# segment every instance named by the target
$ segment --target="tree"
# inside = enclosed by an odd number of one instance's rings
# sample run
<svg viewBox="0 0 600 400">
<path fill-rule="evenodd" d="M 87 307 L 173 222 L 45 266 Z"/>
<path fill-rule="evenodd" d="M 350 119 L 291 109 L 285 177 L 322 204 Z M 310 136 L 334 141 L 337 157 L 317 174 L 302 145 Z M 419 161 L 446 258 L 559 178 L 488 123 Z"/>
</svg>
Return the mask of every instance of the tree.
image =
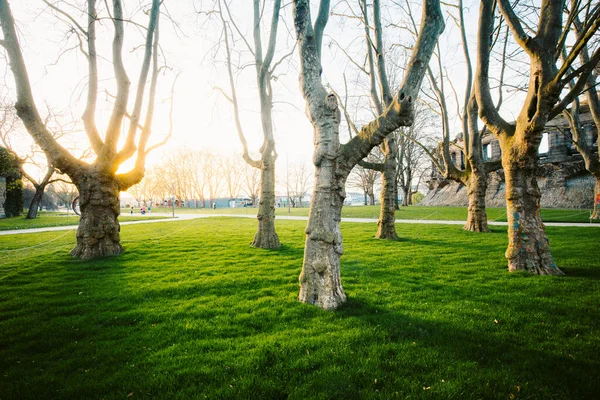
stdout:
<svg viewBox="0 0 600 400">
<path fill-rule="evenodd" d="M 348 184 L 352 187 L 358 188 L 363 191 L 364 197 L 364 205 L 375 205 L 375 185 L 382 181 L 382 167 L 383 163 L 379 160 L 371 153 L 365 160 L 365 161 L 358 164 L 354 167 L 348 179 Z"/>
<path fill-rule="evenodd" d="M 88 65 L 86 108 L 82 116 L 83 124 L 96 158 L 91 164 L 77 159 L 54 139 L 42 120 L 36 106 L 24 58 L 19 43 L 11 10 L 7 0 L 0 0 L 0 22 L 4 36 L 0 43 L 6 50 L 16 85 L 17 99 L 15 107 L 28 132 L 45 153 L 52 165 L 70 177 L 79 190 L 80 196 L 81 217 L 77 233 L 77 244 L 71 253 L 74 257 L 89 259 L 120 254 L 123 250 L 120 241 L 118 217 L 120 211 L 119 192 L 127 189 L 141 180 L 144 174 L 146 156 L 155 146 L 147 147 L 151 131 L 158 74 L 158 25 L 161 0 L 153 0 L 148 15 L 149 20 L 145 33 L 144 53 L 132 111 L 127 111 L 131 83 L 125 68 L 122 55 L 126 21 L 121 0 L 113 0 L 112 10 L 105 10 L 114 28 L 112 47 L 114 77 L 117 88 L 112 112 L 104 137 L 100 134 L 95 118 L 99 84 L 97 41 L 97 30 L 100 18 L 95 0 L 88 0 L 84 14 L 88 19 L 81 23 L 54 4 L 46 2 L 47 6 L 69 23 L 70 28 L 81 42 L 80 49 L 85 55 Z M 137 153 L 134 169 L 125 173 L 117 173 L 118 167 Z M 142 119 L 142 106 L 150 70 L 152 70 L 145 119 Z M 123 148 L 117 149 L 125 117 L 130 121 Z"/>
<path fill-rule="evenodd" d="M 379 150 L 382 156 L 382 161 L 361 160 L 355 170 L 355 186 L 361 187 L 365 194 L 365 206 L 368 194 L 371 206 L 375 204 L 373 187 L 376 179 L 381 177 L 380 210 L 376 238 L 394 240 L 398 239 L 395 227 L 395 213 L 397 200 L 397 156 L 398 148 L 395 133 L 387 136 L 379 146 Z M 369 92 L 374 115 L 381 115 L 393 100 L 391 85 L 386 67 L 386 55 L 383 44 L 383 31 L 381 17 L 381 9 L 379 0 L 374 0 L 372 5 L 373 11 L 373 27 L 370 26 L 367 0 L 359 0 L 360 15 L 352 11 L 353 18 L 358 18 L 362 23 L 365 35 L 366 49 L 365 66 L 360 66 L 349 57 L 355 66 L 369 78 Z M 343 107 L 350 134 L 359 132 L 350 118 L 345 105 Z M 374 39 L 371 35 L 372 29 L 374 33 Z"/>
<path fill-rule="evenodd" d="M 10 151 L 4 147 L 0 147 L 0 176 L 5 178 L 6 189 L 5 202 L 3 206 L 6 217 L 12 217 L 19 216 L 23 209 L 23 183 L 21 177 L 21 172 L 20 160 Z"/>
<path fill-rule="evenodd" d="M 209 199 L 211 207 L 216 198 L 221 194 L 224 182 L 224 177 L 220 170 L 220 157 L 213 153 L 204 153 L 201 166 L 201 171 L 203 179 L 208 190 Z"/>
<path fill-rule="evenodd" d="M 256 207 L 259 196 L 260 190 L 260 177 L 261 175 L 258 169 L 254 168 L 247 164 L 244 164 L 242 168 L 242 175 L 241 188 L 244 194 L 246 194 L 251 199 L 253 207 Z"/>
<path fill-rule="evenodd" d="M 597 89 L 598 83 L 598 75 L 595 69 L 589 75 L 584 86 L 585 98 L 589 112 L 596 127 L 596 154 L 594 154 L 594 132 L 590 129 L 585 129 L 582 125 L 580 115 L 582 106 L 580 103 L 579 97 L 575 97 L 571 108 L 563 111 L 564 115 L 569 122 L 572 142 L 575 146 L 578 152 L 582 155 L 586 168 L 595 177 L 595 186 L 593 203 L 594 207 L 591 219 L 600 219 L 600 141 L 598 137 L 600 130 L 600 100 Z M 572 30 L 578 42 L 585 32 L 585 26 L 579 15 L 576 14 L 573 20 L 573 25 Z M 579 56 L 579 65 L 582 66 L 590 63 L 590 49 L 593 45 L 598 46 L 598 42 L 594 44 L 582 46 Z M 572 90 L 576 83 L 572 80 L 568 85 Z M 563 58 L 567 58 L 566 47 L 563 51 Z M 572 6 L 577 3 L 572 3 Z"/>
<path fill-rule="evenodd" d="M 425 142 L 430 140 L 426 131 L 427 127 L 433 126 L 433 122 L 430 114 L 420 102 L 415 107 L 414 123 L 409 127 L 405 127 L 401 128 L 401 134 L 397 135 L 396 142 L 398 146 L 397 157 L 397 190 L 402 191 L 402 206 L 412 205 L 413 185 L 416 176 L 422 175 L 423 164 L 428 155 L 423 148 L 426 147 Z"/>
<path fill-rule="evenodd" d="M 48 190 L 57 200 L 58 204 L 64 206 L 68 212 L 71 208 L 74 201 L 78 196 L 78 192 L 76 187 L 73 183 L 69 181 L 67 177 L 62 176 L 55 180 L 49 186 Z"/>
<path fill-rule="evenodd" d="M 55 181 L 53 177 L 56 171 L 46 154 L 43 154 L 44 161 L 40 161 L 38 156 L 41 151 L 37 145 L 31 146 L 31 150 L 25 156 L 21 157 L 17 152 L 12 144 L 11 137 L 14 138 L 17 130 L 19 120 L 16 114 L 16 111 L 12 105 L 4 104 L 1 106 L 0 127 L 0 140 L 19 162 L 21 175 L 30 182 L 34 189 L 34 193 L 29 202 L 28 210 L 26 219 L 34 219 L 37 217 L 39 208 L 43 201 L 46 188 L 50 184 Z M 47 116 L 44 121 L 44 125 L 47 126 L 54 139 L 58 140 L 68 132 L 63 128 L 54 114 L 49 111 Z M 45 171 L 42 179 L 36 179 L 32 174 L 28 173 L 25 167 L 26 163 L 33 166 L 40 171 Z M 51 119 L 54 123 L 50 126 Z"/>
<path fill-rule="evenodd" d="M 294 207 L 302 207 L 302 200 L 308 193 L 312 184 L 312 171 L 310 171 L 308 166 L 303 162 L 296 162 L 288 166 L 285 180 L 286 184 L 286 189 L 289 200 Z"/>
<path fill-rule="evenodd" d="M 281 4 L 281 0 L 274 0 L 271 22 L 269 26 L 269 39 L 266 51 L 263 57 L 263 45 L 261 37 L 261 22 L 265 3 L 258 0 L 253 0 L 253 33 L 254 47 L 245 39 L 231 15 L 228 2 L 224 0 L 219 0 L 219 13 L 223 27 L 223 36 L 226 53 L 226 61 L 231 91 L 230 96 L 224 93 L 228 100 L 232 103 L 238 135 L 243 147 L 243 158 L 245 162 L 261 171 L 259 202 L 259 207 L 257 215 L 258 223 L 258 228 L 251 245 L 258 248 L 279 248 L 281 245 L 275 229 L 275 163 L 277 156 L 273 131 L 273 121 L 272 117 L 273 99 L 272 84 L 274 70 L 280 62 L 272 64 L 274 59 Z M 254 58 L 263 137 L 263 143 L 260 149 L 260 159 L 256 160 L 250 156 L 247 143 L 240 119 L 238 102 L 232 67 L 230 37 L 232 33 L 228 25 L 233 25 Z M 228 20 L 226 20 L 222 7 L 227 11 Z"/>
<path fill-rule="evenodd" d="M 543 0 L 540 5 L 527 5 L 539 18 L 537 22 L 527 21 L 524 13 L 519 13 L 518 5 L 512 6 L 508 0 L 482 0 L 480 7 L 477 54 L 477 66 L 474 81 L 474 91 L 479 110 L 479 115 L 487 127 L 498 139 L 502 152 L 502 165 L 505 173 L 509 244 L 506 253 L 509 271 L 523 270 L 536 274 L 562 274 L 552 257 L 548 240 L 539 210 L 541 195 L 536 176 L 538 161 L 537 153 L 546 123 L 564 111 L 583 90 L 600 58 L 600 50 L 596 50 L 584 64 L 572 69 L 573 64 L 600 27 L 600 3 L 576 1 L 570 8 L 564 1 Z M 515 41 L 526 54 L 529 60 L 528 90 L 516 122 L 510 123 L 503 119 L 493 103 L 489 85 L 490 53 L 496 6 L 509 27 Z M 569 33 L 578 14 L 586 16 L 580 33 L 561 60 L 565 45 L 570 39 Z M 576 82 L 561 95 L 571 80 Z"/>
<path fill-rule="evenodd" d="M 315 182 L 306 232 L 306 240 L 302 270 L 300 277 L 300 289 L 299 300 L 326 309 L 335 309 L 345 301 L 346 296 L 342 287 L 340 273 L 340 257 L 343 251 L 342 237 L 339 224 L 345 193 L 345 183 L 352 168 L 370 152 L 372 148 L 381 144 L 386 137 L 401 126 L 406 126 L 412 123 L 413 104 L 417 97 L 431 54 L 444 25 L 438 0 L 425 0 L 420 34 L 414 47 L 401 87 L 381 114 L 366 125 L 346 144 L 340 146 L 339 131 L 341 115 L 335 95 L 326 91 L 321 79 L 322 70 L 321 53 L 323 35 L 329 16 L 330 0 L 322 0 L 313 27 L 309 0 L 293 0 L 294 22 L 300 58 L 300 87 L 307 106 L 307 115 L 313 125 L 315 146 L 313 160 L 315 167 Z"/>
<path fill-rule="evenodd" d="M 239 161 L 239 155 L 227 157 L 221 160 L 221 168 L 223 172 L 229 198 L 232 199 L 236 198 L 239 194 L 243 174 L 241 173 L 242 167 L 241 163 Z"/>
</svg>

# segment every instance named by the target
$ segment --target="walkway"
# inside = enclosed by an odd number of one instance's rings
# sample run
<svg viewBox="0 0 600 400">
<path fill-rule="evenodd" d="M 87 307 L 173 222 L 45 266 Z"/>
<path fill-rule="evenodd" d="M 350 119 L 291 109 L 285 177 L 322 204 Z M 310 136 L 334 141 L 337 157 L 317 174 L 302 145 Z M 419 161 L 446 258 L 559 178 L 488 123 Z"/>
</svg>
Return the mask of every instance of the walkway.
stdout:
<svg viewBox="0 0 600 400">
<path fill-rule="evenodd" d="M 170 217 L 165 219 L 155 219 L 121 222 L 120 225 L 127 225 L 166 222 L 168 222 L 197 219 L 202 218 L 225 217 L 250 218 L 255 220 L 256 215 L 238 214 L 179 214 L 173 219 L 170 214 L 162 213 L 155 213 L 148 216 L 149 217 L 155 216 Z M 70 225 L 68 226 L 50 227 L 0 231 L 0 236 L 18 234 L 35 233 L 53 231 L 76 230 L 78 225 Z M 397 219 L 396 224 L 431 224 L 454 225 L 464 225 L 466 221 L 446 220 L 415 220 Z M 547 222 L 545 226 L 570 227 L 593 227 L 600 228 L 600 224 L 582 223 L 559 223 Z M 374 218 L 342 218 L 342 222 L 359 223 L 377 223 L 378 220 Z M 294 220 L 307 221 L 307 216 L 276 216 L 276 220 Z M 488 221 L 488 225 L 502 226 L 506 226 L 507 222 Z"/>
</svg>

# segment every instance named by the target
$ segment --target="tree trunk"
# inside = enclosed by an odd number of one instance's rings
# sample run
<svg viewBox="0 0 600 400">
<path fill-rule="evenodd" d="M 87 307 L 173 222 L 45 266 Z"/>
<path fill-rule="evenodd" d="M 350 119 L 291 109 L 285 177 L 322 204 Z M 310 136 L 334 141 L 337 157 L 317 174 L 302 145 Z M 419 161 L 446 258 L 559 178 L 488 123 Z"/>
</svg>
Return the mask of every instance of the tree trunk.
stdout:
<svg viewBox="0 0 600 400">
<path fill-rule="evenodd" d="M 80 196 L 79 200 L 81 215 L 79 226 L 77 230 L 77 244 L 70 254 L 74 256 L 85 260 L 116 255 L 123 253 L 123 248 L 120 244 L 120 227 L 118 221 L 118 217 L 120 213 L 119 194 L 120 190 L 115 178 L 94 169 L 83 174 L 80 178 L 75 180 Z"/>
<path fill-rule="evenodd" d="M 369 205 L 375 205 L 375 199 L 374 192 L 372 189 L 369 193 Z"/>
<path fill-rule="evenodd" d="M 306 232 L 306 238 L 303 267 L 300 277 L 300 288 L 299 301 L 316 305 L 324 309 L 331 310 L 336 308 L 345 302 L 346 296 L 342 287 L 340 273 L 340 258 L 343 252 L 342 236 L 340 229 L 341 212 L 344 198 L 344 183 L 335 180 L 336 160 L 327 159 L 315 167 L 315 180 L 313 194 Z M 338 147 L 331 145 L 332 150 Z"/>
<path fill-rule="evenodd" d="M 38 214 L 39 207 L 43 199 L 44 194 L 46 185 L 38 185 L 35 188 L 35 193 L 30 203 L 26 219 L 35 219 Z"/>
<path fill-rule="evenodd" d="M 275 249 L 281 246 L 278 236 L 275 230 L 275 190 L 274 186 L 275 178 L 275 173 L 274 169 L 275 165 L 274 160 L 272 156 L 266 156 L 263 161 L 261 171 L 260 195 L 258 214 L 257 212 L 258 228 L 251 246 L 258 248 L 271 249 Z"/>
<path fill-rule="evenodd" d="M 464 230 L 476 232 L 489 232 L 485 200 L 487 187 L 486 174 L 474 169 L 473 169 L 470 174 L 467 184 L 468 194 L 468 214 L 466 223 L 463 228 Z"/>
<path fill-rule="evenodd" d="M 403 196 L 401 205 L 404 207 L 409 205 L 410 195 L 410 187 L 408 186 L 401 186 L 402 190 Z"/>
<path fill-rule="evenodd" d="M 517 271 L 521 270 L 536 274 L 544 274 L 559 275 L 564 274 L 554 262 L 550 250 L 549 242 L 540 213 L 540 200 L 541 194 L 535 173 L 537 168 L 537 146 L 525 144 L 513 137 L 505 140 L 508 142 L 516 142 L 503 145 L 502 164 L 505 172 L 508 227 L 508 237 L 509 241 L 506 253 L 509 271 Z M 529 151 L 522 150 L 529 147 Z"/>
<path fill-rule="evenodd" d="M 594 203 L 594 207 L 593 212 L 591 218 L 594 219 L 600 219 L 600 174 L 599 174 L 595 176 L 595 190 Z"/>
<path fill-rule="evenodd" d="M 392 139 L 388 138 L 384 147 L 387 149 L 383 164 L 384 169 L 382 175 L 382 189 L 380 195 L 380 214 L 378 222 L 378 230 L 375 237 L 379 239 L 384 239 L 397 240 L 398 238 L 395 227 L 396 193 L 396 155 L 392 150 L 395 146 Z"/>
</svg>

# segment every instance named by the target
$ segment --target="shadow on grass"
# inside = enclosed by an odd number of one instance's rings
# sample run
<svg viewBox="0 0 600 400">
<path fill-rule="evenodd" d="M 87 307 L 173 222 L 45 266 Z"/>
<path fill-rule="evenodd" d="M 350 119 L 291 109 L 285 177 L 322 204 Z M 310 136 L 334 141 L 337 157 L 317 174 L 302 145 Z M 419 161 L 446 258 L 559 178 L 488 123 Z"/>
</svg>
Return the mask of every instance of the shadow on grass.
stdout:
<svg viewBox="0 0 600 400">
<path fill-rule="evenodd" d="M 438 397 L 444 381 L 451 381 L 454 373 L 462 375 L 448 366 L 453 365 L 458 369 L 462 368 L 480 376 L 471 380 L 474 386 L 470 387 L 469 378 L 463 381 L 460 391 L 465 393 L 464 398 L 476 397 L 495 398 L 522 396 L 528 398 L 592 398 L 600 392 L 600 385 L 597 380 L 589 381 L 590 373 L 599 372 L 599 364 L 591 359 L 574 359 L 567 349 L 560 353 L 545 350 L 543 345 L 535 349 L 525 340 L 521 342 L 519 331 L 512 331 L 501 321 L 488 320 L 486 325 L 475 323 L 467 326 L 433 317 L 429 319 L 413 317 L 409 314 L 376 306 L 358 298 L 349 297 L 347 302 L 335 313 L 341 318 L 355 319 L 359 325 L 368 326 L 370 330 L 383 330 L 383 340 L 391 344 L 410 344 L 407 350 L 410 354 L 404 366 L 414 374 L 423 376 L 423 385 L 435 387 Z M 433 383 L 436 368 L 443 374 Z M 427 353 L 435 354 L 434 360 Z"/>
</svg>

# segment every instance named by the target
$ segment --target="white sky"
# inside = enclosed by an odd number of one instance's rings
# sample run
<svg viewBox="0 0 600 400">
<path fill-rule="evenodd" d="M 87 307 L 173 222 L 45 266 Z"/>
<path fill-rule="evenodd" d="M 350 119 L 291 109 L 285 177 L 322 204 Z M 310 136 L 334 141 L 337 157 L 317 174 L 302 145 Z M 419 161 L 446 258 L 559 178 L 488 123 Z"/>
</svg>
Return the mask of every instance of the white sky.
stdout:
<svg viewBox="0 0 600 400">
<path fill-rule="evenodd" d="M 222 50 L 215 55 L 215 44 L 219 39 L 221 29 L 215 17 L 214 22 L 206 22 L 206 17 L 196 14 L 197 9 L 210 7 L 213 1 L 201 0 L 165 1 L 172 19 L 179 23 L 180 30 L 174 28 L 167 18 L 161 17 L 161 46 L 168 63 L 173 69 L 160 78 L 151 142 L 160 140 L 167 131 L 171 84 L 177 72 L 181 72 L 174 96 L 173 137 L 167 145 L 151 154 L 147 162 L 148 168 L 159 162 L 167 152 L 183 147 L 194 149 L 210 148 L 223 153 L 240 152 L 241 148 L 235 128 L 231 104 L 214 89 L 217 85 L 229 93 L 229 88 Z M 70 112 L 78 120 L 85 106 L 87 66 L 85 58 L 77 49 L 65 53 L 56 63 L 59 51 L 77 44 L 75 36 L 65 43 L 67 25 L 57 20 L 40 0 L 12 0 L 11 5 L 18 27 L 25 58 L 38 108 L 44 114 L 46 102 L 57 112 Z M 278 70 L 281 74 L 273 85 L 275 106 L 274 121 L 280 170 L 287 162 L 311 162 L 313 130 L 304 112 L 304 101 L 299 90 L 297 52 L 293 53 L 292 59 Z M 355 21 L 331 17 L 325 32 L 323 52 L 324 63 L 323 80 L 343 95 L 344 89 L 342 73 L 346 73 L 350 95 L 362 94 L 364 90 L 351 85 L 357 72 L 345 55 L 333 44 L 331 38 L 345 46 L 353 43 L 357 63 L 362 63 L 361 48 L 365 45 L 362 30 Z M 237 81 L 244 129 L 252 152 L 256 152 L 262 142 L 262 136 L 253 65 L 248 65 Z M 98 51 L 105 59 L 100 61 L 101 86 L 96 119 L 100 128 L 106 124 L 112 105 L 103 90 L 114 93 L 110 47 L 112 24 L 104 19 L 98 28 Z M 464 70 L 458 34 L 453 22 L 449 21 L 440 42 L 445 59 L 460 99 L 464 86 Z M 143 42 L 139 30 L 127 26 L 124 53 L 126 66 L 132 85 L 130 109 L 134 99 L 142 49 L 131 51 Z M 294 42 L 294 33 L 285 31 L 293 28 L 290 4 L 282 12 L 277 55 L 288 53 Z M 241 29 L 251 43 L 251 1 L 235 0 L 234 12 Z M 399 41 L 410 43 L 410 37 L 405 31 L 389 28 L 386 45 Z M 472 56 L 474 61 L 474 34 L 476 29 L 477 1 L 466 16 L 473 26 L 469 36 L 473 43 Z M 0 69 L 12 97 L 14 83 L 4 60 L 0 60 Z M 125 15 L 131 16 L 138 6 L 138 1 L 125 1 Z M 86 135 L 81 132 L 76 143 L 81 148 L 88 147 Z M 366 108 L 357 112 L 357 118 L 366 120 L 371 112 Z M 139 12 L 132 18 L 145 25 L 148 18 Z M 83 26 L 86 22 L 85 15 L 73 14 Z M 269 1 L 264 21 L 270 20 L 271 6 Z M 346 141 L 347 131 L 342 127 L 340 138 Z M 241 64 L 247 64 L 247 52 L 241 56 Z M 98 8 L 104 9 L 104 2 L 99 2 Z M 239 40 L 235 47 L 241 49 L 242 44 Z"/>
</svg>

